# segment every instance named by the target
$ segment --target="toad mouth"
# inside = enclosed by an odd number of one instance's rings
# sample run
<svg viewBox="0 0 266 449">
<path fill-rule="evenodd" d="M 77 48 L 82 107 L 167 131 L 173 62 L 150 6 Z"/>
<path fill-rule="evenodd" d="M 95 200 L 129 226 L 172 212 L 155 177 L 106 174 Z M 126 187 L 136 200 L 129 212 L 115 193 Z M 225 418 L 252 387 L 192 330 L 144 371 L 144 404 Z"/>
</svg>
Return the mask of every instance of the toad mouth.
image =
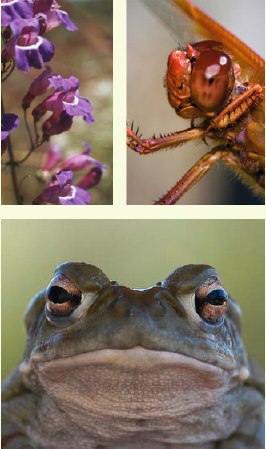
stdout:
<svg viewBox="0 0 266 449">
<path fill-rule="evenodd" d="M 73 367 L 73 364 L 80 367 L 93 365 L 102 366 L 124 370 L 134 370 L 149 371 L 155 369 L 174 367 L 196 369 L 210 373 L 211 371 L 216 372 L 232 371 L 235 367 L 235 363 L 231 361 L 227 364 L 223 362 L 223 368 L 188 356 L 183 354 L 167 351 L 148 349 L 138 346 L 128 349 L 101 349 L 70 356 L 44 361 L 40 355 L 36 353 L 32 355 L 29 364 L 40 364 L 40 369 L 44 369 L 44 367 L 63 368 L 67 369 Z"/>
</svg>

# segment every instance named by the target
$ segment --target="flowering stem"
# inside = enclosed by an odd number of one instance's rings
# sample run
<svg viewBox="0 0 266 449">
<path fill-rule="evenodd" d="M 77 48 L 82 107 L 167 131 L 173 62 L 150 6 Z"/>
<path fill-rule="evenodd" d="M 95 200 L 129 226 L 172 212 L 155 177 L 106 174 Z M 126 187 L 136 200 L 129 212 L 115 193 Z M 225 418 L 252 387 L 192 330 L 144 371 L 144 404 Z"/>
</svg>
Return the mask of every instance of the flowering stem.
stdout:
<svg viewBox="0 0 266 449">
<path fill-rule="evenodd" d="M 38 143 L 39 137 L 37 126 L 37 123 L 34 119 L 34 127 L 36 139 L 36 143 L 37 141 Z"/>
<path fill-rule="evenodd" d="M 23 108 L 24 116 L 25 123 L 27 131 L 29 136 L 31 146 L 31 150 L 32 149 L 34 145 L 33 142 L 32 136 L 29 124 L 27 118 L 27 110 Z"/>
<path fill-rule="evenodd" d="M 36 148 L 40 147 L 44 142 L 42 141 L 34 145 L 33 143 L 32 148 L 31 146 L 30 150 L 25 157 L 18 161 L 14 162 L 16 166 L 17 165 L 20 165 L 26 161 Z"/>
<path fill-rule="evenodd" d="M 30 128 L 27 117 L 27 110 L 25 109 L 23 109 L 24 113 L 24 118 L 27 131 L 29 136 L 30 142 L 30 149 L 28 153 L 20 160 L 15 162 L 15 165 L 19 165 L 26 161 L 35 149 L 42 145 L 43 143 L 43 141 L 42 141 L 38 143 L 38 138 L 36 135 L 37 142 L 34 144 Z M 35 131 L 36 133 L 36 130 Z"/>
<path fill-rule="evenodd" d="M 8 136 L 7 139 L 7 144 L 8 142 L 7 149 L 8 153 L 10 162 L 10 168 L 11 176 L 13 187 L 14 192 L 17 204 L 21 205 L 22 203 L 23 205 L 23 199 L 19 191 L 15 165 L 16 165 L 14 158 L 12 146 L 10 136 Z M 3 99 L 1 96 L 1 104 L 2 114 L 4 114 L 4 108 Z"/>
</svg>

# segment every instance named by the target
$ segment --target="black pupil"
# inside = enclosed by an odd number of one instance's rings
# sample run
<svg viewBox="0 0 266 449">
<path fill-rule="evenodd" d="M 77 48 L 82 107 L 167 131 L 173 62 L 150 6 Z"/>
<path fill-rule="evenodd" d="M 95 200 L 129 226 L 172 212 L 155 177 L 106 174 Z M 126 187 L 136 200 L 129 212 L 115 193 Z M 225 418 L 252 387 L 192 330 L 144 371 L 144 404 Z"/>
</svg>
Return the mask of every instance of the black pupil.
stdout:
<svg viewBox="0 0 266 449">
<path fill-rule="evenodd" d="M 209 303 L 215 305 L 223 305 L 227 298 L 227 296 L 224 290 L 213 290 L 207 295 L 206 300 Z"/>
<path fill-rule="evenodd" d="M 51 286 L 48 292 L 48 297 L 50 301 L 56 304 L 62 304 L 69 301 L 75 304 L 77 304 L 81 301 L 81 297 L 78 295 L 73 295 L 69 293 L 64 289 L 62 287 L 56 286 Z"/>
</svg>

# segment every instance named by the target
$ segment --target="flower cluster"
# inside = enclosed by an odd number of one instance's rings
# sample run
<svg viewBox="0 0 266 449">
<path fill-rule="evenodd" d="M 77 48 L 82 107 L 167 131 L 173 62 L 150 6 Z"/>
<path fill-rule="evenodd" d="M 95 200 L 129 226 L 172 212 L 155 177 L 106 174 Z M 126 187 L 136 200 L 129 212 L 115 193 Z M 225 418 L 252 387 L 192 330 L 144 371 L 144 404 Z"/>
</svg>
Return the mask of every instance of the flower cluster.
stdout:
<svg viewBox="0 0 266 449">
<path fill-rule="evenodd" d="M 46 32 L 60 25 L 69 31 L 78 30 L 65 11 L 61 10 L 56 0 L 1 0 L 1 22 L 3 27 L 2 34 L 6 47 L 2 49 L 2 81 L 6 81 L 16 66 L 21 72 L 28 72 L 31 68 L 42 69 L 46 63 L 52 59 L 55 53 L 54 44 L 44 36 Z M 21 161 L 16 161 L 14 157 L 10 157 L 10 165 L 14 163 L 13 172 L 14 178 L 14 170 L 30 156 L 34 150 L 49 140 L 51 136 L 57 135 L 69 130 L 72 126 L 74 117 L 81 116 L 87 125 L 93 124 L 94 120 L 91 103 L 79 94 L 79 81 L 74 75 L 64 79 L 60 74 L 54 72 L 50 67 L 46 66 L 43 72 L 32 82 L 22 100 L 25 122 L 30 141 L 30 147 L 27 155 Z M 44 190 L 33 200 L 33 204 L 90 204 L 89 190 L 100 182 L 105 166 L 90 155 L 91 149 L 89 144 L 85 144 L 86 150 L 81 153 L 73 155 L 64 160 L 60 148 L 55 145 L 51 145 L 44 168 L 36 174 L 38 180 L 47 184 Z M 2 153 L 6 150 L 10 131 L 19 126 L 19 119 L 16 114 L 4 113 L 2 117 Z M 36 104 L 31 111 L 35 136 L 34 140 L 28 120 L 27 112 L 35 100 Z M 83 170 L 82 176 L 74 183 L 74 174 Z"/>
<path fill-rule="evenodd" d="M 90 195 L 88 190 L 97 185 L 101 179 L 103 171 L 106 167 L 102 163 L 91 157 L 91 146 L 84 141 L 85 151 L 81 153 L 73 155 L 62 161 L 63 157 L 60 148 L 56 145 L 51 145 L 44 167 L 37 174 L 37 178 L 41 181 L 45 182 L 50 179 L 49 185 L 33 202 L 33 204 L 54 204 L 71 205 L 90 204 Z M 86 170 L 86 174 L 81 177 L 74 185 L 73 181 L 74 177 L 73 172 L 78 172 Z"/>
<path fill-rule="evenodd" d="M 44 63 L 50 61 L 55 52 L 54 45 L 47 39 L 42 34 L 61 24 L 69 31 L 73 31 L 77 29 L 73 22 L 71 21 L 66 12 L 59 9 L 59 6 L 55 0 L 5 0 L 1 2 L 1 10 L 2 14 L 1 25 L 7 27 L 3 35 L 6 41 L 6 50 L 11 58 L 15 59 L 18 69 L 24 72 L 28 72 L 31 66 L 38 69 L 43 67 Z"/>
<path fill-rule="evenodd" d="M 22 101 L 22 106 L 25 110 L 29 108 L 34 99 L 52 89 L 55 91 L 33 109 L 32 114 L 36 124 L 49 110 L 53 114 L 42 124 L 43 137 L 43 141 L 49 140 L 49 137 L 63 132 L 69 130 L 72 124 L 74 116 L 82 116 L 87 125 L 94 123 L 94 118 L 92 115 L 92 105 L 87 99 L 79 95 L 79 80 L 72 76 L 66 80 L 59 75 L 52 72 L 51 68 L 47 67 L 45 71 L 34 80 Z"/>
</svg>

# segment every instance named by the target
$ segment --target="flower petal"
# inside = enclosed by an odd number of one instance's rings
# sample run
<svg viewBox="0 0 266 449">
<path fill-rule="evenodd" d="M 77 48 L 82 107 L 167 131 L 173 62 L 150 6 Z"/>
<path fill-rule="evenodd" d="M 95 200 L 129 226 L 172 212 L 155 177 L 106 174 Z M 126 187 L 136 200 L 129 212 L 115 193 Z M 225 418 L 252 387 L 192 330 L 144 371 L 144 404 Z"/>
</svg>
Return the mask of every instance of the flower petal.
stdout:
<svg viewBox="0 0 266 449">
<path fill-rule="evenodd" d="M 73 175 L 71 171 L 60 171 L 56 176 L 58 182 L 61 189 L 67 184 L 72 184 L 73 180 Z"/>
<path fill-rule="evenodd" d="M 75 24 L 71 20 L 66 12 L 58 9 L 54 9 L 47 13 L 48 25 L 47 29 L 49 30 L 61 24 L 69 31 L 74 31 L 78 29 Z"/>
<path fill-rule="evenodd" d="M 19 119 L 17 115 L 10 113 L 12 114 L 6 113 L 8 114 L 3 114 L 1 118 L 1 153 L 2 155 L 6 151 L 8 142 L 7 139 L 9 135 L 10 131 L 11 131 L 19 126 Z"/>
<path fill-rule="evenodd" d="M 62 171 L 56 175 L 57 184 L 47 187 L 33 202 L 33 204 L 50 204 L 73 205 L 84 205 L 89 204 L 90 200 L 90 196 L 89 192 L 72 185 L 73 176 L 71 171 Z"/>
<path fill-rule="evenodd" d="M 22 107 L 25 109 L 29 108 L 32 102 L 37 96 L 42 95 L 51 87 L 51 84 L 49 78 L 52 74 L 53 73 L 51 68 L 50 67 L 46 67 L 46 68 L 31 84 L 27 93 L 24 97 L 22 101 Z"/>
<path fill-rule="evenodd" d="M 60 164 L 59 168 L 62 170 L 67 170 L 76 171 L 81 170 L 95 164 L 95 159 L 94 159 L 87 155 L 83 153 L 78 153 L 80 154 L 73 155 L 69 157 L 64 161 Z"/>
<path fill-rule="evenodd" d="M 82 143 L 85 148 L 85 151 L 82 153 L 85 154 L 90 155 L 90 154 L 92 150 L 92 148 L 90 144 L 85 141 L 82 142 Z"/>
<path fill-rule="evenodd" d="M 95 120 L 91 113 L 91 112 L 93 108 L 90 102 L 86 99 L 82 97 L 75 96 L 73 102 L 71 103 L 64 101 L 63 102 L 64 107 L 67 113 L 72 116 L 83 116 L 83 118 L 86 122 L 88 125 L 93 123 Z"/>
<path fill-rule="evenodd" d="M 17 115 L 11 113 L 7 113 L 2 115 L 1 124 L 1 133 L 2 137 L 4 133 L 5 136 L 4 138 L 6 138 L 9 134 L 9 132 L 18 127 L 19 123 L 19 119 Z M 0 139 L 3 140 L 3 137 Z"/>
<path fill-rule="evenodd" d="M 7 42 L 7 49 L 11 55 L 15 56 L 15 58 L 18 69 L 24 72 L 28 72 L 30 69 L 30 67 L 38 68 L 39 69 L 43 67 L 44 63 L 50 61 L 53 56 L 55 51 L 54 46 L 51 42 L 44 38 L 39 36 L 36 43 L 29 45 L 17 45 L 13 38 Z"/>
<path fill-rule="evenodd" d="M 49 172 L 61 161 L 62 157 L 62 155 L 60 147 L 57 145 L 51 145 L 43 171 L 48 172 Z"/>
<path fill-rule="evenodd" d="M 34 14 L 45 13 L 47 17 L 47 31 L 48 31 L 61 24 L 69 31 L 74 31 L 78 29 L 75 25 L 71 20 L 66 12 L 59 9 L 57 3 L 53 0 L 35 0 L 33 6 L 34 10 Z"/>
<path fill-rule="evenodd" d="M 103 170 L 102 169 L 103 167 L 99 165 L 94 167 L 83 177 L 77 182 L 77 186 L 82 188 L 85 189 L 89 189 L 93 187 L 99 183 L 102 177 Z"/>
<path fill-rule="evenodd" d="M 89 204 L 90 200 L 90 193 L 85 190 L 79 188 L 74 186 L 71 186 L 71 190 L 69 194 L 65 196 L 60 196 L 59 199 L 59 203 L 63 205 L 85 205 Z"/>
<path fill-rule="evenodd" d="M 33 10 L 32 5 L 29 1 L 25 0 L 10 0 L 6 1 L 1 0 L 1 25 L 3 26 L 7 26 L 13 21 L 17 19 L 25 18 L 29 18 L 33 17 Z"/>
<path fill-rule="evenodd" d="M 65 93 L 68 93 L 69 91 L 74 92 L 79 88 L 79 81 L 77 77 L 72 76 L 68 78 L 64 78 L 60 75 L 55 75 L 50 78 L 50 81 L 56 92 L 61 91 Z"/>
<path fill-rule="evenodd" d="M 61 114 L 53 114 L 49 119 L 45 121 L 42 127 L 43 133 L 43 138 L 45 141 L 49 140 L 49 136 L 60 134 L 64 132 L 69 130 L 71 127 L 73 122 L 73 118 L 70 116 L 64 111 L 62 111 Z"/>
</svg>

